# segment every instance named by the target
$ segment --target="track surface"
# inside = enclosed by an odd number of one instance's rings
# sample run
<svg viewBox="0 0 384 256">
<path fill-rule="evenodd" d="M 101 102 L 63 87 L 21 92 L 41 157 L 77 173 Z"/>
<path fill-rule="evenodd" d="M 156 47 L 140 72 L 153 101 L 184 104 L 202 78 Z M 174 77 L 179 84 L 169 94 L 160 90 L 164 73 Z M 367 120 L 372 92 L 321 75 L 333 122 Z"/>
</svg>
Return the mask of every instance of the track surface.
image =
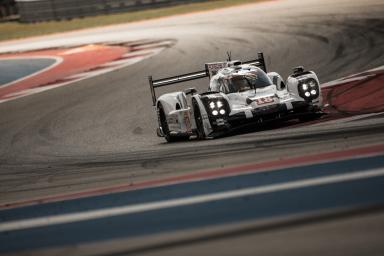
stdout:
<svg viewBox="0 0 384 256">
<path fill-rule="evenodd" d="M 333 1 L 289 1 L 270 2 L 190 15 L 186 15 L 145 22 L 66 34 L 65 43 L 75 42 L 79 38 L 93 42 L 105 40 L 176 39 L 176 45 L 151 58 L 129 67 L 64 87 L 0 104 L 0 190 L 2 203 L 116 184 L 133 182 L 187 172 L 199 169 L 223 167 L 248 162 L 258 162 L 302 155 L 311 152 L 322 152 L 373 144 L 384 141 L 384 116 L 375 110 L 369 111 L 338 112 L 332 114 L 344 118 L 302 126 L 294 122 L 268 130 L 253 132 L 211 141 L 166 144 L 154 134 L 156 117 L 152 108 L 146 77 L 150 74 L 157 78 L 201 69 L 203 63 L 225 57 L 225 52 L 230 49 L 234 57 L 241 59 L 253 58 L 259 50 L 266 54 L 268 68 L 287 76 L 293 66 L 302 65 L 317 72 L 321 81 L 325 82 L 383 65 L 384 45 L 384 4 L 380 0 L 358 1 L 349 0 Z M 374 223 L 384 223 L 381 211 L 365 218 L 347 219 L 341 222 L 329 223 L 324 227 L 309 225 L 301 230 L 285 230 L 277 237 L 293 240 L 305 237 L 306 232 L 320 236 L 332 231 L 342 237 L 349 233 L 349 229 L 342 226 L 350 220 L 353 224 L 347 225 L 351 229 Z M 19 48 L 32 48 L 39 44 L 40 38 L 28 42 L 18 41 L 11 44 L 0 45 L 3 51 Z M 225 238 L 236 243 L 237 249 L 249 243 L 252 238 L 240 239 L 236 235 Z M 62 43 L 63 35 L 44 38 L 46 44 L 54 45 Z M 341 248 L 353 248 L 358 237 L 352 237 Z M 224 246 L 214 241 L 203 250 L 215 250 Z M 201 81 L 196 84 L 190 84 L 202 90 L 207 86 L 207 81 Z M 279 247 L 273 246 L 270 242 L 263 247 L 279 251 Z M 324 245 L 321 240 L 316 240 L 319 244 L 312 243 L 314 247 Z M 373 233 L 368 230 L 367 237 L 377 237 Z M 268 235 L 256 234 L 261 239 L 266 239 Z M 300 243 L 304 252 L 307 245 Z"/>
</svg>

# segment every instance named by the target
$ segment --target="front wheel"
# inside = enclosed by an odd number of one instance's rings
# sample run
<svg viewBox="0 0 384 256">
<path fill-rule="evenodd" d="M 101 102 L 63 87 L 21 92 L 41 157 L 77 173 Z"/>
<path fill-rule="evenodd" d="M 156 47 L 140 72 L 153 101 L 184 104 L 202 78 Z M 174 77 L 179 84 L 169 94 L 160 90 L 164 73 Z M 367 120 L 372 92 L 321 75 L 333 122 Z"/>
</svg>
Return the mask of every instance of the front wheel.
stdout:
<svg viewBox="0 0 384 256">
<path fill-rule="evenodd" d="M 323 114 L 318 112 L 315 112 L 311 113 L 304 114 L 298 118 L 302 122 L 306 122 L 313 121 L 320 118 L 322 115 Z"/>
<path fill-rule="evenodd" d="M 193 106 L 194 114 L 196 125 L 196 130 L 198 139 L 204 139 L 205 137 L 205 135 L 203 121 L 200 110 L 198 103 L 195 101 L 197 100 L 193 100 Z"/>
</svg>

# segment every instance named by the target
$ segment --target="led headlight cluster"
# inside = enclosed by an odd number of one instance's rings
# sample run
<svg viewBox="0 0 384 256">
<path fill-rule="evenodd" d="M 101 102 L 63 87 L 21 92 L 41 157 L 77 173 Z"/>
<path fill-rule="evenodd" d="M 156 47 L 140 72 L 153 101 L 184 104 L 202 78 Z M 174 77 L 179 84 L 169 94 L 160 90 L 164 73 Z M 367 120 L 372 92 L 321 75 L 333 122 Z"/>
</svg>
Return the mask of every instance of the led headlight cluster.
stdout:
<svg viewBox="0 0 384 256">
<path fill-rule="evenodd" d="M 309 79 L 301 80 L 298 87 L 299 95 L 303 98 L 309 101 L 313 99 L 314 99 L 318 98 L 319 94 L 319 86 L 316 80 L 311 78 Z"/>
<path fill-rule="evenodd" d="M 218 101 L 210 101 L 209 104 L 210 112 L 213 116 L 224 115 L 226 114 L 226 109 L 225 111 L 224 103 L 220 100 L 216 100 Z"/>
</svg>

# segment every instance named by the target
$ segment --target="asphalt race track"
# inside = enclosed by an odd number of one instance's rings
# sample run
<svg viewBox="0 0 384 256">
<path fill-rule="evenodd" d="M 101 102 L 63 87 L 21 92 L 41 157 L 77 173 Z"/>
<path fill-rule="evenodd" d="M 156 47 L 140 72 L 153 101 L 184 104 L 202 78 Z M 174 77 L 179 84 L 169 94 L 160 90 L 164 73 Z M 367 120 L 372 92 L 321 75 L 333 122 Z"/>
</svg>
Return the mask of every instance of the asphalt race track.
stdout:
<svg viewBox="0 0 384 256">
<path fill-rule="evenodd" d="M 316 72 L 323 83 L 379 67 L 384 65 L 384 3 L 379 0 L 302 1 L 287 0 L 268 2 L 141 22 L 2 43 L 0 49 L 1 53 L 83 43 L 122 42 L 141 40 L 171 40 L 175 42 L 160 53 L 135 64 L 61 87 L 5 102 L 0 104 L 0 253 L 20 254 L 20 250 L 41 255 L 253 255 L 381 255 L 384 249 L 384 101 L 383 72 L 362 74 L 351 84 L 335 87 L 324 86 L 328 114 L 316 121 L 303 123 L 293 120 L 283 124 L 270 124 L 214 140 L 184 142 L 169 144 L 155 134 L 156 115 L 152 107 L 147 75 L 159 78 L 201 70 L 204 63 L 224 59 L 229 49 L 235 59 L 253 59 L 259 50 L 264 52 L 269 70 L 277 71 L 286 78 L 293 67 L 301 65 Z M 207 86 L 206 80 L 184 85 L 203 91 Z M 183 87 L 173 86 L 162 91 L 177 90 Z"/>
</svg>

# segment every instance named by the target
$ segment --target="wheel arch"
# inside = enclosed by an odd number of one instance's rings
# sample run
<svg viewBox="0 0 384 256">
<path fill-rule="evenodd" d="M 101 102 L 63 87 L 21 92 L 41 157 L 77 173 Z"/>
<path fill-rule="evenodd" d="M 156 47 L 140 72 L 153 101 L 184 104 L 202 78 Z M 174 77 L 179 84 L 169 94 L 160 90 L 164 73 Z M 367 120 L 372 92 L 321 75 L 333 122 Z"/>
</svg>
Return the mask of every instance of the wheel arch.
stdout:
<svg viewBox="0 0 384 256">
<path fill-rule="evenodd" d="M 184 92 L 175 92 L 173 93 L 169 93 L 161 95 L 157 100 L 156 104 L 156 108 L 158 109 L 160 104 L 161 104 L 166 115 L 173 111 L 182 109 L 186 109 L 188 108 L 186 100 L 186 97 Z"/>
</svg>

